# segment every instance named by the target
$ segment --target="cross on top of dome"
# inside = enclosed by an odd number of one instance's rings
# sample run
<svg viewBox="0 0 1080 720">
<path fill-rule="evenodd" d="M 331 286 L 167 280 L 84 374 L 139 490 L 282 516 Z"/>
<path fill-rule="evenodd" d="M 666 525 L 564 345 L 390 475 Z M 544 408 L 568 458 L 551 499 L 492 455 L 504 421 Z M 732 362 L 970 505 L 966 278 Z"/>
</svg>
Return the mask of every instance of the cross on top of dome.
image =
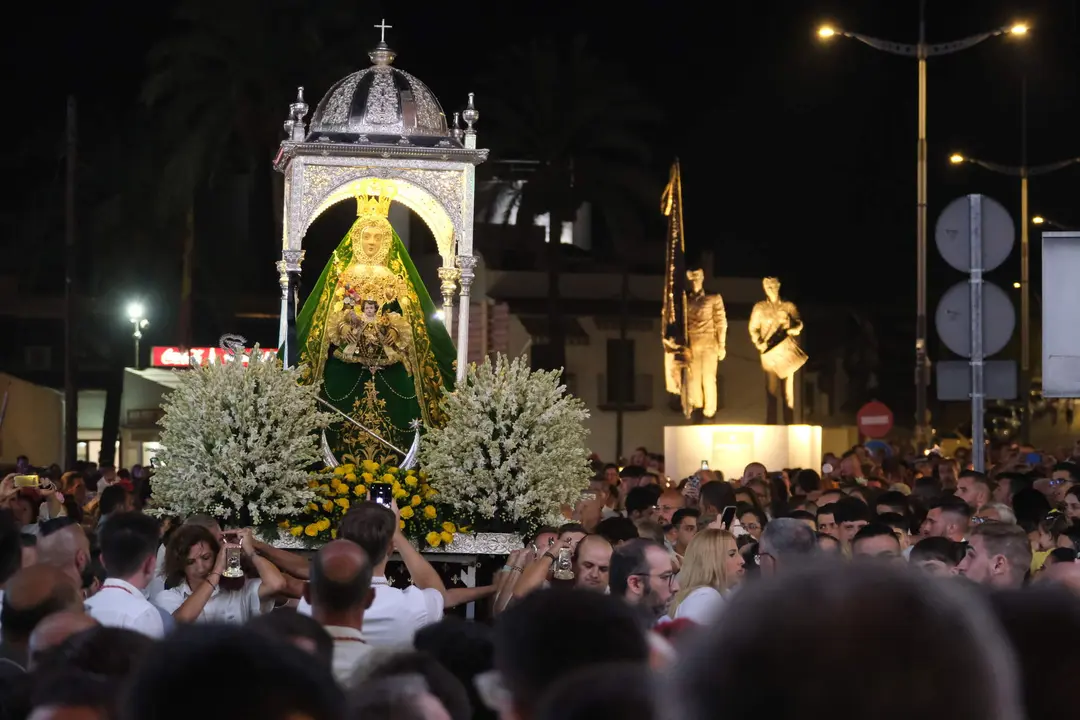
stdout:
<svg viewBox="0 0 1080 720">
<path fill-rule="evenodd" d="M 380 24 L 373 26 L 377 29 L 381 29 L 381 33 L 380 42 L 385 44 L 385 30 L 394 28 L 390 25 L 385 24 L 385 18 L 382 18 Z"/>
</svg>

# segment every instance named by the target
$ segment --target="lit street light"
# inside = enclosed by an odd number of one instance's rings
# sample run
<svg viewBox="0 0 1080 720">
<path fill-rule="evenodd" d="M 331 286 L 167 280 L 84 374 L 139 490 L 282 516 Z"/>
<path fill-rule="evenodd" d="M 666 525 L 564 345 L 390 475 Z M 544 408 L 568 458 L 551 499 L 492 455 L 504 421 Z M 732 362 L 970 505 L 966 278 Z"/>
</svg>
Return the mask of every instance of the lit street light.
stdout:
<svg viewBox="0 0 1080 720">
<path fill-rule="evenodd" d="M 825 42 L 838 35 L 856 40 L 875 49 L 897 55 L 915 58 L 918 63 L 918 130 L 917 153 L 917 294 L 916 351 L 916 442 L 926 442 L 929 423 L 927 408 L 927 396 L 929 381 L 927 350 L 927 322 L 926 317 L 927 295 L 926 262 L 927 244 L 927 143 L 926 139 L 927 93 L 926 60 L 930 57 L 954 53 L 974 46 L 990 38 L 1007 34 L 1022 36 L 1028 32 L 1028 25 L 1018 23 L 947 43 L 927 44 L 925 29 L 925 0 L 920 1 L 918 42 L 914 44 L 898 43 L 844 30 L 830 25 L 821 26 L 816 33 Z"/>
<path fill-rule="evenodd" d="M 1030 299 L 1030 250 L 1029 237 L 1028 178 L 1053 172 L 1080 162 L 1080 156 L 1037 166 L 1026 165 L 1026 87 L 1025 83 L 1022 119 L 1024 129 L 1022 139 L 1022 164 L 1016 167 L 989 162 L 955 153 L 949 158 L 952 164 L 970 163 L 1000 174 L 1009 175 L 1020 178 L 1021 210 L 1021 246 L 1020 250 L 1021 278 L 1017 287 L 1021 290 L 1021 352 L 1020 383 L 1024 412 L 1022 420 L 1021 437 L 1025 442 L 1029 441 L 1031 403 L 1030 405 L 1030 328 L 1031 324 Z M 1040 216 L 1036 216 L 1029 221 L 1038 225 L 1046 221 Z"/>
<path fill-rule="evenodd" d="M 134 367 L 137 371 L 140 366 L 140 356 L 139 347 L 142 336 L 142 330 L 148 326 L 149 322 L 145 316 L 145 309 L 141 302 L 136 301 L 129 304 L 126 311 L 133 326 L 133 331 L 135 354 L 135 360 Z"/>
</svg>

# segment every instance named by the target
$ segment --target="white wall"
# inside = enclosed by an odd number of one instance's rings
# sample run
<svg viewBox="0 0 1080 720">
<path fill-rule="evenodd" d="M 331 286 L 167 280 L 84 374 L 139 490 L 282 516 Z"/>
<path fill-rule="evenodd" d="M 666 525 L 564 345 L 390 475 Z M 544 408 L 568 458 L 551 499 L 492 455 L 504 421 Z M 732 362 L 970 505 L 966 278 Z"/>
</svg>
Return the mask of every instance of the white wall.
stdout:
<svg viewBox="0 0 1080 720">
<path fill-rule="evenodd" d="M 64 418 L 62 393 L 0 372 L 0 405 L 6 393 L 7 401 L 3 424 L 0 428 L 0 463 L 13 464 L 19 455 L 26 455 L 33 465 L 46 465 L 63 461 L 62 439 Z"/>
</svg>

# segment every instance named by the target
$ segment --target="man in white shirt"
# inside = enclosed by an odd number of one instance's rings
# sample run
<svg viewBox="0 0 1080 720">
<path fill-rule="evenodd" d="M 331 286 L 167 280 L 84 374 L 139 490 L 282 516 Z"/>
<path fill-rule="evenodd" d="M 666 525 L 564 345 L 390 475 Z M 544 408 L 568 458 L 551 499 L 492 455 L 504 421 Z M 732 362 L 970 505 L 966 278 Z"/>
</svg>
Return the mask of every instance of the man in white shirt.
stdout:
<svg viewBox="0 0 1080 720">
<path fill-rule="evenodd" d="M 374 598 L 371 586 L 372 567 L 366 553 L 356 544 L 345 540 L 336 540 L 329 543 L 318 552 L 311 566 L 310 581 L 304 597 L 311 604 L 313 617 L 323 626 L 333 639 L 333 674 L 340 684 L 349 685 L 358 667 L 376 650 L 363 638 L 364 617 Z"/>
<path fill-rule="evenodd" d="M 446 588 L 435 570 L 408 541 L 401 532 L 397 514 L 390 509 L 373 502 L 364 502 L 353 506 L 341 521 L 338 530 L 338 538 L 353 542 L 366 552 L 374 566 L 371 584 L 376 596 L 364 616 L 363 633 L 367 643 L 374 646 L 393 647 L 411 646 L 416 630 L 441 620 L 446 602 Z M 391 555 L 396 549 L 409 572 L 413 585 L 403 590 L 392 587 L 385 578 L 385 570 Z M 302 600 L 296 611 L 311 615 L 311 605 Z"/>
<path fill-rule="evenodd" d="M 89 614 L 103 626 L 127 628 L 144 634 L 152 638 L 164 637 L 164 624 L 159 610 L 144 597 L 144 591 L 154 576 L 159 535 L 158 524 L 154 518 L 134 512 L 114 513 L 102 527 L 100 535 L 101 557 L 108 576 L 98 592 L 85 603 Z"/>
</svg>

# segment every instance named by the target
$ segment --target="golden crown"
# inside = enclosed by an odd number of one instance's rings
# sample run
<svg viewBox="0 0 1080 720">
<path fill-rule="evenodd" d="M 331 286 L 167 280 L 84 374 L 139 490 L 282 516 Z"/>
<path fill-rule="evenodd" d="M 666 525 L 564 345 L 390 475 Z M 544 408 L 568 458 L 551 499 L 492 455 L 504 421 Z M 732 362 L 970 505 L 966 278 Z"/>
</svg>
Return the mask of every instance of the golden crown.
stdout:
<svg viewBox="0 0 1080 720">
<path fill-rule="evenodd" d="M 364 182 L 360 187 L 360 192 L 356 195 L 357 207 L 357 217 L 372 216 L 387 217 L 391 203 L 397 192 L 396 184 L 391 181 L 372 179 Z"/>
</svg>

